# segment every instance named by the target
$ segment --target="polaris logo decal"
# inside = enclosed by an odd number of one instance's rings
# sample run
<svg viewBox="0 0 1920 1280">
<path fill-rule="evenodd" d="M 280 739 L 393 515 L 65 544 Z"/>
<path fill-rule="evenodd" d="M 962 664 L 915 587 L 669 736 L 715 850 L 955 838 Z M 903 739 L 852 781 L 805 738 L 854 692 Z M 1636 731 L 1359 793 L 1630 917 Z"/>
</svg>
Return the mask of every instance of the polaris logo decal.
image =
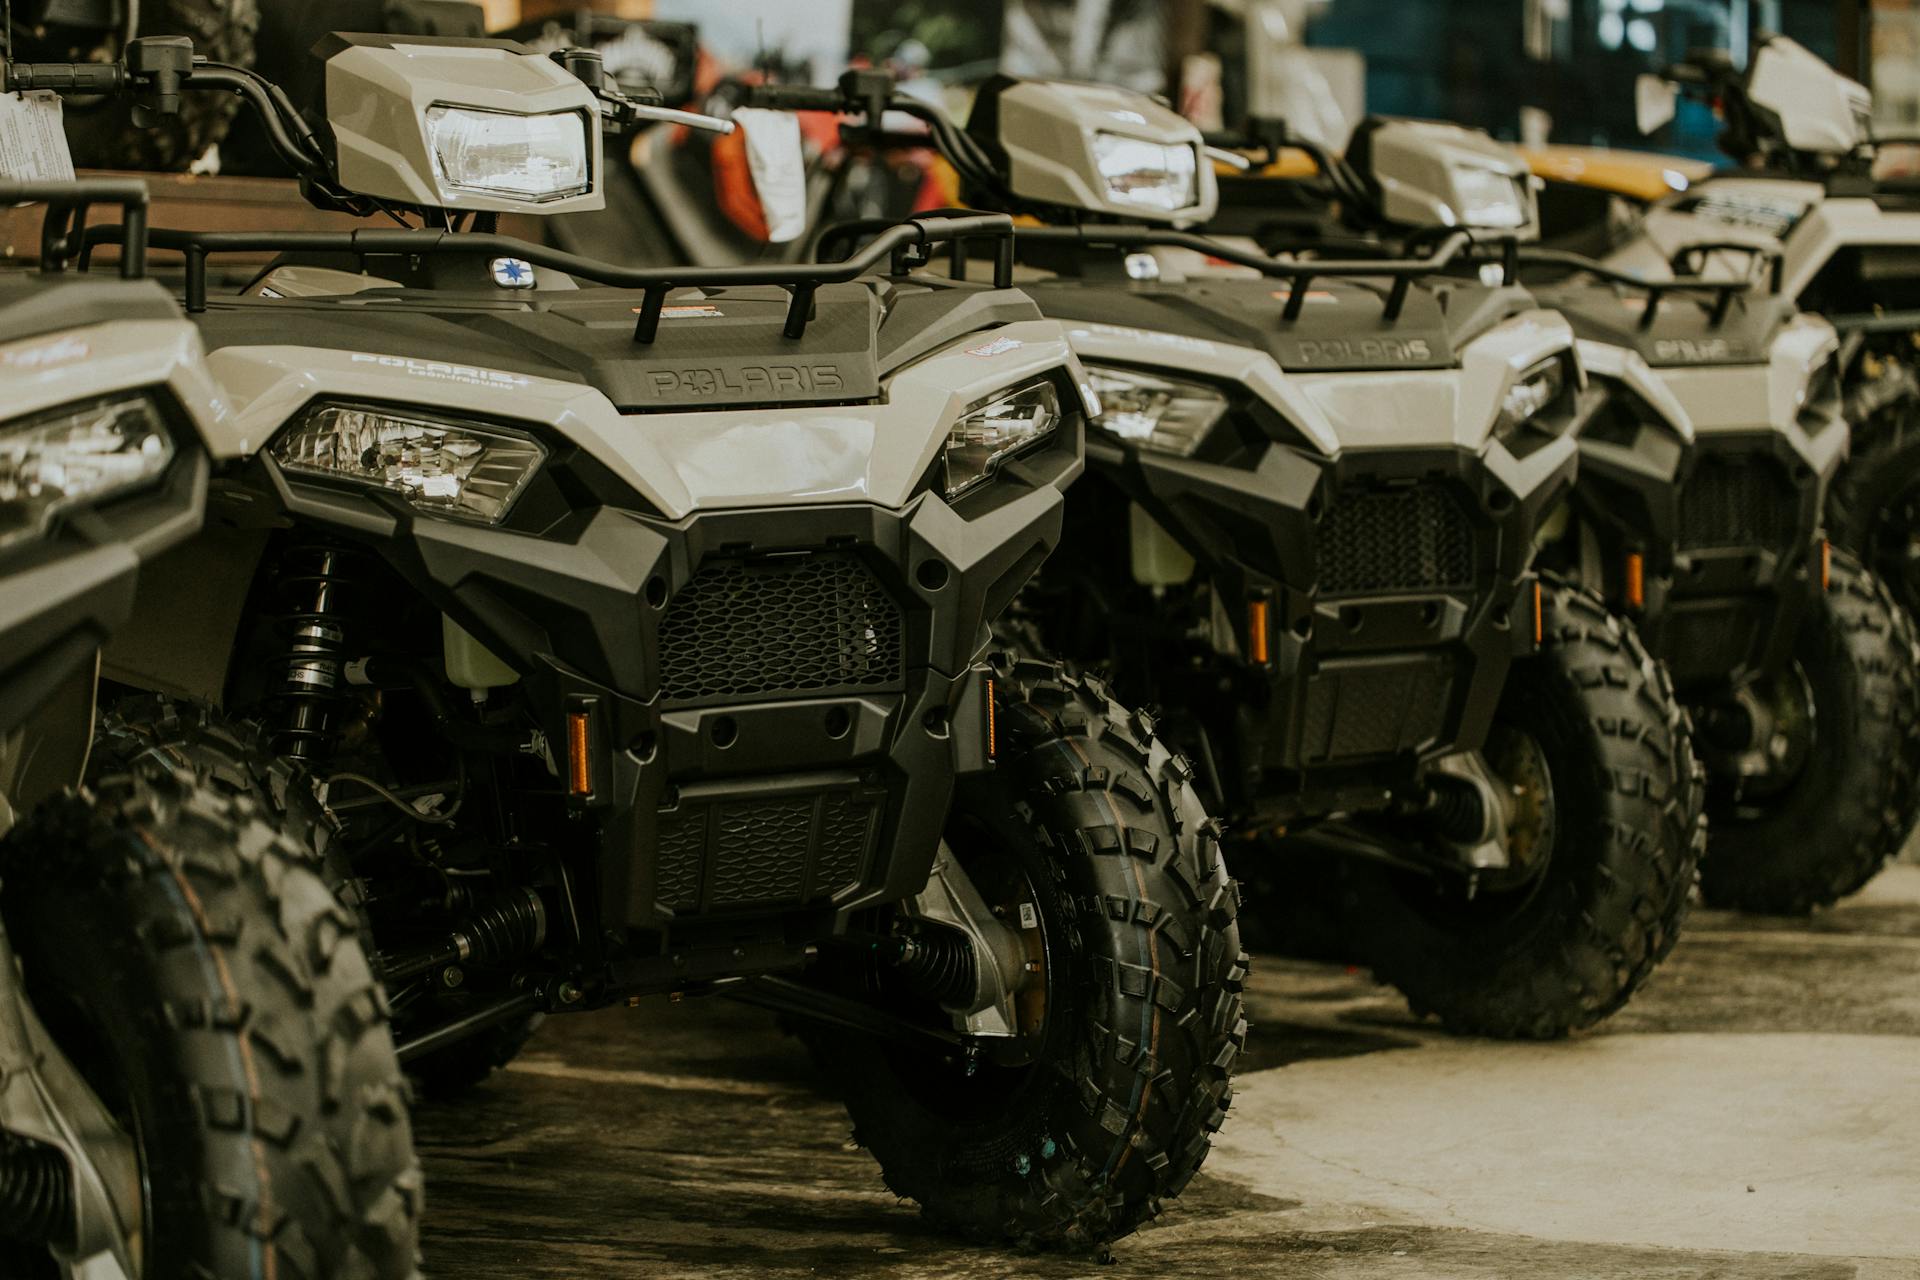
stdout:
<svg viewBox="0 0 1920 1280">
<path fill-rule="evenodd" d="M 1001 337 L 982 345 L 964 350 L 964 354 L 975 357 L 993 357 L 1022 347 L 1023 343 L 1019 340 L 1008 337 Z"/>
<path fill-rule="evenodd" d="M 787 393 L 804 393 L 842 390 L 845 384 L 839 369 L 832 365 L 749 365 L 736 368 L 695 368 L 679 370 L 654 370 L 648 376 L 651 391 L 657 396 L 689 395 L 698 397 L 731 396 L 758 396 Z"/>
<path fill-rule="evenodd" d="M 1355 340 L 1335 339 L 1301 341 L 1297 344 L 1298 358 L 1302 364 L 1335 364 L 1355 362 L 1411 363 L 1430 360 L 1432 356 L 1430 344 L 1426 339 L 1370 339 Z"/>
<path fill-rule="evenodd" d="M 521 375 L 449 363 L 418 360 L 406 357 L 353 353 L 350 360 L 356 364 L 372 364 L 417 376 L 493 388 L 524 387 L 531 385 L 531 379 Z"/>
<path fill-rule="evenodd" d="M 1672 363 L 1699 363 L 1730 362 L 1744 357 L 1744 345 L 1723 338 L 1709 339 L 1658 339 L 1654 344 L 1655 360 Z"/>
</svg>

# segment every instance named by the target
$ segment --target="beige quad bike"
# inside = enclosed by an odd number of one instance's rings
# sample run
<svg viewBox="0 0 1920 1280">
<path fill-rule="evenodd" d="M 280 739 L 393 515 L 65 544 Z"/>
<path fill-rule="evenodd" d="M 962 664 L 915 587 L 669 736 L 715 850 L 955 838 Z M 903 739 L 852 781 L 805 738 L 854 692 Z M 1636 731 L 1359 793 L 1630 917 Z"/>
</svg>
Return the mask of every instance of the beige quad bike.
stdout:
<svg viewBox="0 0 1920 1280">
<path fill-rule="evenodd" d="M 211 457 L 233 426 L 205 369 L 200 337 L 159 285 L 143 279 L 140 230 L 148 195 L 139 183 L 96 179 L 72 184 L 0 183 L 0 205 L 47 200 L 52 245 L 94 204 L 122 205 L 130 243 L 120 278 L 14 272 L 0 277 L 0 819 L 0 1274 L 12 1280 L 139 1280 L 164 1276 L 338 1275 L 413 1277 L 421 1181 L 411 1144 L 404 1086 L 377 986 L 348 914 L 330 895 L 313 854 L 282 837 L 268 812 L 162 763 L 104 742 L 90 756 L 100 645 L 127 623 L 144 574 L 201 530 Z"/>
<path fill-rule="evenodd" d="M 1635 85 L 1642 129 L 1651 130 L 1671 117 L 1679 94 L 1711 101 L 1725 126 L 1719 141 L 1735 165 L 1653 206 L 1619 236 L 1603 259 L 1610 267 L 1656 281 L 1690 270 L 1727 277 L 1749 274 L 1757 259 L 1779 255 L 1782 292 L 1799 307 L 1827 318 L 1842 335 L 1841 386 L 1853 435 L 1851 451 L 1828 494 L 1827 522 L 1835 540 L 1876 572 L 1910 611 L 1920 608 L 1920 371 L 1914 341 L 1920 330 L 1920 190 L 1910 178 L 1883 175 L 1877 168 L 1884 147 L 1907 140 L 1874 133 L 1869 91 L 1785 36 L 1761 35 L 1743 71 L 1723 52 L 1697 52 Z"/>
<path fill-rule="evenodd" d="M 257 77 L 241 89 L 317 204 L 405 220 L 348 233 L 153 231 L 153 244 L 186 256 L 186 300 L 232 423 L 204 534 L 142 576 L 133 618 L 108 658 L 121 689 L 108 728 L 231 789 L 260 795 L 316 846 L 372 948 L 404 1063 L 426 1089 L 451 1096 L 514 1053 L 538 1016 L 593 1009 L 649 993 L 730 994 L 807 1024 L 888 1184 L 942 1227 L 981 1240 L 1093 1249 L 1134 1229 L 1190 1180 L 1223 1118 L 1244 1027 L 1236 894 L 1188 764 L 1100 683 L 991 650 L 988 627 L 1059 541 L 1066 488 L 1081 474 L 1090 397 L 1064 333 L 1008 282 L 956 283 L 916 269 L 956 237 L 1010 238 L 1004 215 L 938 217 L 898 224 L 847 263 L 633 270 L 492 233 L 498 212 L 565 213 L 597 204 L 603 122 L 727 123 L 643 105 L 609 89 L 590 50 L 540 56 L 512 42 L 341 34 L 321 42 L 327 119 L 311 125 Z M 208 295 L 208 258 L 266 249 L 283 255 L 241 296 Z M 161 74 L 127 76 L 135 93 L 198 92 L 203 71 L 188 52 Z"/>
<path fill-rule="evenodd" d="M 1023 599 L 1019 621 L 1045 647 L 1111 674 L 1126 696 L 1161 705 L 1164 729 L 1196 759 L 1217 808 L 1246 833 L 1247 864 L 1330 864 L 1360 950 L 1379 976 L 1457 1031 L 1548 1038 L 1593 1025 L 1625 1004 L 1671 948 L 1685 913 L 1700 847 L 1699 790 L 1686 716 L 1629 622 L 1589 590 L 1539 570 L 1534 548 L 1575 484 L 1586 381 L 1568 324 L 1516 287 L 1448 277 L 1472 245 L 1463 229 L 1426 257 L 1397 260 L 1282 260 L 1180 229 L 1212 214 L 1216 182 L 1198 131 L 1149 98 L 1105 87 L 999 79 L 984 86 L 965 129 L 898 95 L 884 109 L 920 112 L 977 205 L 1033 215 L 1045 225 L 1019 232 L 1018 259 L 1038 276 L 1021 287 L 1067 328 L 1102 402 L 1088 446 L 1089 477 L 1070 492 L 1062 547 Z M 865 115 L 872 73 L 854 72 L 837 93 L 765 89 L 757 102 Z M 823 257 L 870 227 L 823 240 Z"/>
<path fill-rule="evenodd" d="M 1347 158 L 1319 157 L 1359 198 L 1341 202 L 1342 221 L 1388 245 L 1430 240 L 1488 207 L 1479 192 L 1504 186 L 1517 236 L 1497 246 L 1497 268 L 1513 271 L 1575 327 L 1596 407 L 1580 429 L 1581 473 L 1571 503 L 1542 544 L 1541 563 L 1592 588 L 1635 622 L 1690 710 L 1709 777 L 1709 845 L 1701 882 L 1707 901 L 1755 911 L 1801 913 L 1859 890 L 1904 843 L 1913 824 L 1916 775 L 1920 775 L 1920 666 L 1912 624 L 1873 569 L 1826 541 L 1830 490 L 1841 480 L 1851 440 L 1842 397 L 1849 356 L 1828 320 L 1797 308 L 1787 291 L 1785 255 L 1758 245 L 1738 259 L 1752 270 L 1680 277 L 1629 272 L 1574 254 L 1522 244 L 1539 219 L 1523 156 L 1481 133 L 1429 121 L 1370 120 Z"/>
</svg>

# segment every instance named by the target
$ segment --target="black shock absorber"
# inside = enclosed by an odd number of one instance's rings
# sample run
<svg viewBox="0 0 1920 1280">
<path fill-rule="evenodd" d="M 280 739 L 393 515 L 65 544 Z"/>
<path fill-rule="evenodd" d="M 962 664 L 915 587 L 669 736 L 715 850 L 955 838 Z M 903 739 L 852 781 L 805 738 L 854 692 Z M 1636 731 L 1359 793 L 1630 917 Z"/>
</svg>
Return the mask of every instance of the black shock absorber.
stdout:
<svg viewBox="0 0 1920 1280">
<path fill-rule="evenodd" d="M 976 980 L 976 956 L 967 937 L 949 928 L 935 927 L 918 934 L 900 939 L 900 949 L 893 962 L 901 975 L 918 994 L 945 1005 L 964 1006 L 972 996 Z"/>
<path fill-rule="evenodd" d="M 32 1244 L 70 1246 L 73 1242 L 73 1192 L 66 1158 L 54 1148 L 9 1134 L 0 1134 L 0 1238 Z"/>
<path fill-rule="evenodd" d="M 345 607 L 351 586 L 344 569 L 349 553 L 336 545 L 304 544 L 288 550 L 274 583 L 285 610 L 280 620 L 285 645 L 274 659 L 278 670 L 275 692 L 279 709 L 275 748 L 280 754 L 303 760 L 322 758 L 330 752 L 339 731 L 336 712 L 344 681 Z"/>
</svg>

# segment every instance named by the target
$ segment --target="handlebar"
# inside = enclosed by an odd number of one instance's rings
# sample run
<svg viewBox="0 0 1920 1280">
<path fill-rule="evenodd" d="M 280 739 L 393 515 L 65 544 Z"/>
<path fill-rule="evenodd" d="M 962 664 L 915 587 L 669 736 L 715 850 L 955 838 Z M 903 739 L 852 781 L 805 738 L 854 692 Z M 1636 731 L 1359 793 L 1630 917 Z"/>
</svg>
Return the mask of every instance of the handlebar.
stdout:
<svg viewBox="0 0 1920 1280">
<path fill-rule="evenodd" d="M 798 111 L 817 111 L 839 113 L 848 109 L 847 97 L 837 88 L 789 85 L 759 85 L 750 87 L 745 105 L 775 110 Z"/>
</svg>

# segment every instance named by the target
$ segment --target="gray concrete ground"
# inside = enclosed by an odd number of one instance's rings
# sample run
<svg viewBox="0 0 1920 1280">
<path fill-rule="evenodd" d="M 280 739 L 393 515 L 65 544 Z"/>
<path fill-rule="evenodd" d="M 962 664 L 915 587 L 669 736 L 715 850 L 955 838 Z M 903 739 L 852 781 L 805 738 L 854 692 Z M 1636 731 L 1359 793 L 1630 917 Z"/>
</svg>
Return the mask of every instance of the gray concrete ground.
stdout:
<svg viewBox="0 0 1920 1280">
<path fill-rule="evenodd" d="M 869 1157 L 849 1145 L 841 1107 L 818 1092 L 803 1054 L 759 1013 L 715 1000 L 551 1021 L 524 1058 L 461 1107 L 421 1108 L 417 1122 L 429 1178 L 428 1275 L 489 1280 L 547 1277 L 1061 1277 L 1562 1278 L 1681 1280 L 1920 1280 L 1920 865 L 1895 866 L 1860 896 L 1807 922 L 1696 912 L 1689 934 L 1640 998 L 1599 1032 L 1559 1045 L 1513 1045 L 1457 1040 L 1412 1020 L 1392 993 L 1341 967 L 1262 957 L 1252 989 L 1255 1038 L 1229 1123 L 1204 1172 L 1155 1225 L 1116 1246 L 1110 1266 L 1085 1258 L 1007 1256 L 938 1238 L 882 1188 Z"/>
</svg>

